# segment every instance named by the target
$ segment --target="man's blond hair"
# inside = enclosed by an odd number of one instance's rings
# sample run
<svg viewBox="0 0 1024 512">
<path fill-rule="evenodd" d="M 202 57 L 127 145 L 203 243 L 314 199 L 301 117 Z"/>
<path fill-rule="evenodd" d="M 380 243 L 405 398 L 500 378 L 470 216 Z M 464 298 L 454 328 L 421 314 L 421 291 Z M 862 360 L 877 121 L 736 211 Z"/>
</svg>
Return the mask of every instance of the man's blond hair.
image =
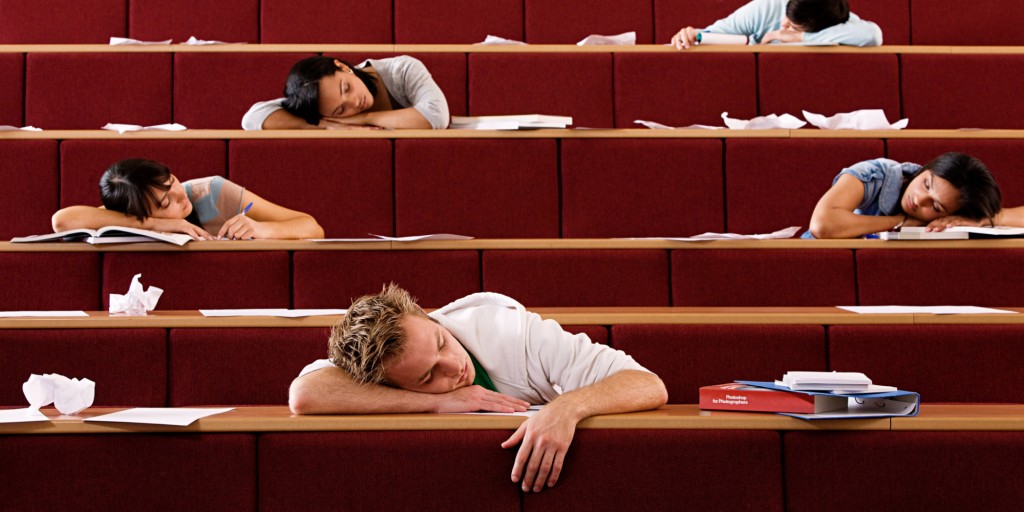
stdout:
<svg viewBox="0 0 1024 512">
<path fill-rule="evenodd" d="M 384 365 L 385 360 L 402 352 L 405 346 L 406 336 L 402 321 L 406 315 L 419 315 L 429 319 L 410 294 L 394 283 L 389 283 L 379 294 L 363 296 L 353 302 L 344 318 L 333 327 L 329 340 L 329 356 L 332 362 L 346 372 L 357 382 L 365 384 L 386 384 Z"/>
</svg>

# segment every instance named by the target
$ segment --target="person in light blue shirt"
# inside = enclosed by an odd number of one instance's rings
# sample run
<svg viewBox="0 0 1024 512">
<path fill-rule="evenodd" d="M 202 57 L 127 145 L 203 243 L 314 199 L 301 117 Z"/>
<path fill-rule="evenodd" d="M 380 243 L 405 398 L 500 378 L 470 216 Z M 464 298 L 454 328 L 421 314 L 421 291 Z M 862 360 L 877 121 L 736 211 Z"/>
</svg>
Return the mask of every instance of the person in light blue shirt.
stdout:
<svg viewBox="0 0 1024 512">
<path fill-rule="evenodd" d="M 748 39 L 748 44 L 791 43 L 824 44 L 835 44 L 864 47 L 882 45 L 882 34 L 880 28 L 874 23 L 862 19 L 850 12 L 847 0 L 753 0 L 726 17 L 701 30 L 689 26 L 682 29 L 673 36 L 672 43 L 677 49 L 689 48 L 695 44 L 698 32 L 745 35 Z"/>
</svg>

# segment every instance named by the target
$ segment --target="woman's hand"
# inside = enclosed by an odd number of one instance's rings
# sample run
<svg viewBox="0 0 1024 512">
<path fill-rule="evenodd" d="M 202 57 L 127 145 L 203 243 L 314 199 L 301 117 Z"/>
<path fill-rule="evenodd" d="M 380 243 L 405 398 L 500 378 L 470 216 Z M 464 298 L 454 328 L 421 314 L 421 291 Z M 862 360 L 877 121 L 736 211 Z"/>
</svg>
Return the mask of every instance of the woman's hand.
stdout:
<svg viewBox="0 0 1024 512">
<path fill-rule="evenodd" d="M 677 50 L 687 49 L 694 45 L 696 41 L 697 30 L 689 26 L 682 29 L 673 36 L 671 43 Z"/>
<path fill-rule="evenodd" d="M 379 130 L 383 128 L 366 124 L 365 116 L 358 114 L 357 115 L 345 117 L 322 117 L 318 127 L 322 129 L 333 130 Z"/>
<path fill-rule="evenodd" d="M 145 223 L 145 229 L 153 231 L 172 233 L 183 233 L 188 235 L 197 240 L 211 240 L 215 237 L 200 227 L 193 224 L 184 219 L 170 219 L 149 217 Z"/>
<path fill-rule="evenodd" d="M 927 226 L 925 231 L 942 231 L 953 226 L 964 226 L 989 227 L 992 223 L 987 219 L 973 219 L 952 215 L 932 220 Z"/>
<path fill-rule="evenodd" d="M 250 240 L 256 238 L 267 238 L 264 228 L 261 223 L 248 216 L 242 214 L 238 214 L 224 223 L 216 238 L 234 240 Z"/>
<path fill-rule="evenodd" d="M 788 28 L 783 28 L 778 30 L 767 32 L 761 40 L 760 45 L 769 44 L 774 41 L 778 41 L 784 43 L 802 42 L 804 39 L 804 32 L 799 31 Z"/>
</svg>

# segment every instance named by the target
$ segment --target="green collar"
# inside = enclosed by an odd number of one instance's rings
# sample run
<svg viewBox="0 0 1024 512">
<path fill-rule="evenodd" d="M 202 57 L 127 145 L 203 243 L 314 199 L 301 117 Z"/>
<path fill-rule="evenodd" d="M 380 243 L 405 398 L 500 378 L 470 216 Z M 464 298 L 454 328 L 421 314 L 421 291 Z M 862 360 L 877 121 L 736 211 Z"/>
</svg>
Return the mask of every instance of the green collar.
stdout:
<svg viewBox="0 0 1024 512">
<path fill-rule="evenodd" d="M 471 353 L 467 352 L 473 364 L 475 371 L 475 378 L 472 385 L 478 385 L 483 387 L 486 389 L 497 392 L 497 390 L 489 376 L 473 355 Z"/>
</svg>

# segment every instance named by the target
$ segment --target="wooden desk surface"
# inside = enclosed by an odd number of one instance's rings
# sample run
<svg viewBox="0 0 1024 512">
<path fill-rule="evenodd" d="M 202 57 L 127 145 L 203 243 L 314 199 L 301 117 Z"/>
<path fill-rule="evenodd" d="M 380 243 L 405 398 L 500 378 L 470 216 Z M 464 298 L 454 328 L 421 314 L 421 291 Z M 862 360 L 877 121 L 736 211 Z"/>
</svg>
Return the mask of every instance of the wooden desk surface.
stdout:
<svg viewBox="0 0 1024 512">
<path fill-rule="evenodd" d="M 85 422 L 84 419 L 121 410 L 122 408 L 90 408 L 75 416 L 63 416 L 51 407 L 42 409 L 52 422 L 0 424 L 0 435 L 49 434 L 96 434 L 174 432 L 184 433 L 349 431 L 384 430 L 476 430 L 487 429 L 514 430 L 525 418 L 514 416 L 490 415 L 418 414 L 295 416 L 284 406 L 237 407 L 234 411 L 201 419 L 187 427 L 115 423 Z M 579 423 L 580 429 L 678 429 L 689 430 L 712 429 L 795 430 L 863 430 L 884 431 L 895 430 L 1024 431 L 1024 404 L 998 404 L 924 405 L 917 417 L 899 418 L 806 421 L 776 414 L 702 411 L 694 404 L 672 404 L 652 411 L 596 416 Z"/>
</svg>

